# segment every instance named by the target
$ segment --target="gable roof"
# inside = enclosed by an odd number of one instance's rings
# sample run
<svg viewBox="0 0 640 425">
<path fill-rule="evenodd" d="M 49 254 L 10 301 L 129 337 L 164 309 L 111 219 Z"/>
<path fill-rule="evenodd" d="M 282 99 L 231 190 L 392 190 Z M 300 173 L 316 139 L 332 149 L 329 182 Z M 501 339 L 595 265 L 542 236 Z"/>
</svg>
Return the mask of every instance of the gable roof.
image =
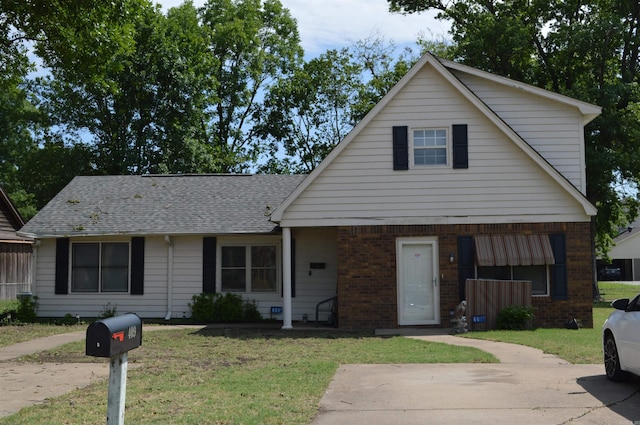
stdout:
<svg viewBox="0 0 640 425">
<path fill-rule="evenodd" d="M 271 233 L 277 228 L 268 218 L 270 212 L 304 179 L 304 175 L 237 175 L 209 174 L 203 175 L 88 176 L 80 176 L 75 178 L 20 230 L 20 234 L 37 238 L 78 236 L 127 235 L 224 234 L 249 233 Z"/>
<path fill-rule="evenodd" d="M 0 242 L 18 243 L 31 242 L 29 238 L 19 236 L 15 233 L 24 225 L 24 220 L 4 190 L 0 186 Z"/>
<path fill-rule="evenodd" d="M 584 126 L 601 114 L 602 108 L 598 106 L 556 93 L 491 73 L 474 68 L 448 60 L 437 58 L 438 61 L 447 69 L 455 70 L 466 73 L 495 82 L 499 84 L 517 89 L 548 99 L 576 107 L 584 117 L 583 124 Z"/>
<path fill-rule="evenodd" d="M 408 72 L 327 156 L 302 184 L 301 183 L 271 215 L 271 220 L 277 223 L 281 221 L 285 211 L 313 182 L 369 124 L 420 71 L 423 67 L 430 65 L 464 97 L 558 184 L 574 199 L 582 206 L 586 215 L 594 216 L 597 210 L 578 189 L 547 161 L 473 92 L 452 73 L 452 69 L 459 71 L 472 73 L 477 76 L 484 78 L 489 78 L 493 81 L 523 90 L 576 108 L 583 114 L 583 125 L 599 115 L 601 108 L 590 104 L 511 80 L 448 61 L 441 60 L 427 52 Z"/>
</svg>

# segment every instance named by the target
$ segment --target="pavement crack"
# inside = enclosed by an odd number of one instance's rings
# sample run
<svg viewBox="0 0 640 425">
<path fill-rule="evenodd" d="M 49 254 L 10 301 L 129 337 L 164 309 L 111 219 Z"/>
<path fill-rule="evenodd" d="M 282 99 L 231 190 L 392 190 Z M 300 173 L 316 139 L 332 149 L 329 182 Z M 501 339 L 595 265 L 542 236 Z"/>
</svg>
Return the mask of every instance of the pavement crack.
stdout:
<svg viewBox="0 0 640 425">
<path fill-rule="evenodd" d="M 610 408 L 625 402 L 629 400 L 635 396 L 640 393 L 640 389 L 633 392 L 625 398 L 603 405 L 592 408 L 586 411 L 582 414 L 575 417 L 569 419 L 563 422 L 557 425 L 564 425 L 579 419 L 583 418 L 588 415 L 597 410 L 605 408 Z"/>
</svg>

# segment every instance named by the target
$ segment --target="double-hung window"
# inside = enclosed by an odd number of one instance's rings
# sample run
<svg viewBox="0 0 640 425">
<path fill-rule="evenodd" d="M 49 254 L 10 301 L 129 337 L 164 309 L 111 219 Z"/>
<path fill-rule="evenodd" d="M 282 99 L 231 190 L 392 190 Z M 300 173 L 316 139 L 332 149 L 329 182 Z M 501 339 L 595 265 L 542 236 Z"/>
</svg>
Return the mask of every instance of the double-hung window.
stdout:
<svg viewBox="0 0 640 425">
<path fill-rule="evenodd" d="M 86 292 L 129 292 L 129 274 L 130 255 L 129 242 L 96 242 L 94 243 L 73 243 L 71 259 L 71 292 L 81 293 Z"/>
<path fill-rule="evenodd" d="M 269 245 L 258 244 L 254 245 L 221 245 L 221 292 L 276 292 L 278 279 L 278 251 L 276 245 Z"/>
<path fill-rule="evenodd" d="M 413 162 L 414 166 L 422 166 L 447 165 L 447 129 L 443 128 L 437 128 L 435 129 L 417 129 L 413 130 Z"/>
<path fill-rule="evenodd" d="M 530 280 L 532 283 L 532 296 L 549 296 L 549 266 L 545 265 L 531 265 L 529 266 L 478 266 L 477 269 L 476 277 L 480 279 L 518 280 Z"/>
</svg>

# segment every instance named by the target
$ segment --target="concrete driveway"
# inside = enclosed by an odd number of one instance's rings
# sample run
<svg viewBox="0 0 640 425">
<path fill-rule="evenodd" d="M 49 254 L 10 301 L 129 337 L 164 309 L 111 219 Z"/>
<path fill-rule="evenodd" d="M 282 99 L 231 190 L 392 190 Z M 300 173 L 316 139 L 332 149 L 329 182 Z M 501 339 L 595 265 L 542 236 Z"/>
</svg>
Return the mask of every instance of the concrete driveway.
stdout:
<svg viewBox="0 0 640 425">
<path fill-rule="evenodd" d="M 428 424 L 449 425 L 472 424 L 476 425 L 527 424 L 640 424 L 640 380 L 619 384 L 610 383 L 604 375 L 603 365 L 572 365 L 557 357 L 544 354 L 538 350 L 517 345 L 467 339 L 448 335 L 415 336 L 415 338 L 457 345 L 473 346 L 492 353 L 501 360 L 500 364 L 446 364 L 344 365 L 340 367 L 320 403 L 320 409 L 311 425 L 364 424 Z"/>
<path fill-rule="evenodd" d="M 602 365 L 571 365 L 561 359 L 524 346 L 469 339 L 446 335 L 423 335 L 414 338 L 456 345 L 472 346 L 493 353 L 502 362 L 498 364 L 412 364 L 390 365 L 344 365 L 339 368 L 320 403 L 320 408 L 312 425 L 375 424 L 472 424 L 476 425 L 527 424 L 640 424 L 640 378 L 629 383 L 615 384 L 606 381 Z M 75 340 L 83 340 L 85 332 L 73 332 L 0 348 L 0 417 L 10 415 L 25 407 L 85 386 L 97 379 L 105 379 L 108 375 L 108 364 L 85 363 L 71 364 L 31 364 L 17 363 L 13 359 L 22 355 L 47 349 Z M 167 329 L 150 327 L 146 330 Z"/>
</svg>

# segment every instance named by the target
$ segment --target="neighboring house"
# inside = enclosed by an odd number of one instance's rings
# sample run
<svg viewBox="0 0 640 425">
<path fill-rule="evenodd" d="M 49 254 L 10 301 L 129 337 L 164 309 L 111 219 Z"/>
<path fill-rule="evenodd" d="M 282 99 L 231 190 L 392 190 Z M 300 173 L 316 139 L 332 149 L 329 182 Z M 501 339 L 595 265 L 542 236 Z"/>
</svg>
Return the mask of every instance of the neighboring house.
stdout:
<svg viewBox="0 0 640 425">
<path fill-rule="evenodd" d="M 536 325 L 561 328 L 570 317 L 580 319 L 584 327 L 593 327 L 591 308 L 592 259 L 590 222 L 597 210 L 584 198 L 586 187 L 583 127 L 600 113 L 601 108 L 426 54 L 309 176 L 258 175 L 148 176 L 77 177 L 20 231 L 39 240 L 36 284 L 41 316 L 96 316 L 107 303 L 117 304 L 119 312 L 133 311 L 145 317 L 188 317 L 191 296 L 201 292 L 235 292 L 256 303 L 263 316 L 270 317 L 273 307 L 282 307 L 283 328 L 291 327 L 293 321 L 315 318 L 316 303 L 337 294 L 337 317 L 340 328 L 396 328 L 404 326 L 450 326 L 450 314 L 465 296 L 467 279 L 502 279 L 531 281 L 531 303 L 536 309 Z"/>
<path fill-rule="evenodd" d="M 20 236 L 16 233 L 24 224 L 24 220 L 2 188 L 0 188 L 0 300 L 14 300 L 19 293 L 25 293 L 30 291 L 31 287 L 32 259 L 32 239 Z"/>
<path fill-rule="evenodd" d="M 598 260 L 599 279 L 604 280 L 635 281 L 640 281 L 640 222 L 636 221 L 629 226 L 626 231 L 619 234 L 614 240 L 614 245 L 609 252 L 609 257 L 611 260 L 611 265 L 601 260 Z M 620 269 L 620 272 L 615 274 L 605 273 L 605 269 L 612 269 Z"/>
</svg>

